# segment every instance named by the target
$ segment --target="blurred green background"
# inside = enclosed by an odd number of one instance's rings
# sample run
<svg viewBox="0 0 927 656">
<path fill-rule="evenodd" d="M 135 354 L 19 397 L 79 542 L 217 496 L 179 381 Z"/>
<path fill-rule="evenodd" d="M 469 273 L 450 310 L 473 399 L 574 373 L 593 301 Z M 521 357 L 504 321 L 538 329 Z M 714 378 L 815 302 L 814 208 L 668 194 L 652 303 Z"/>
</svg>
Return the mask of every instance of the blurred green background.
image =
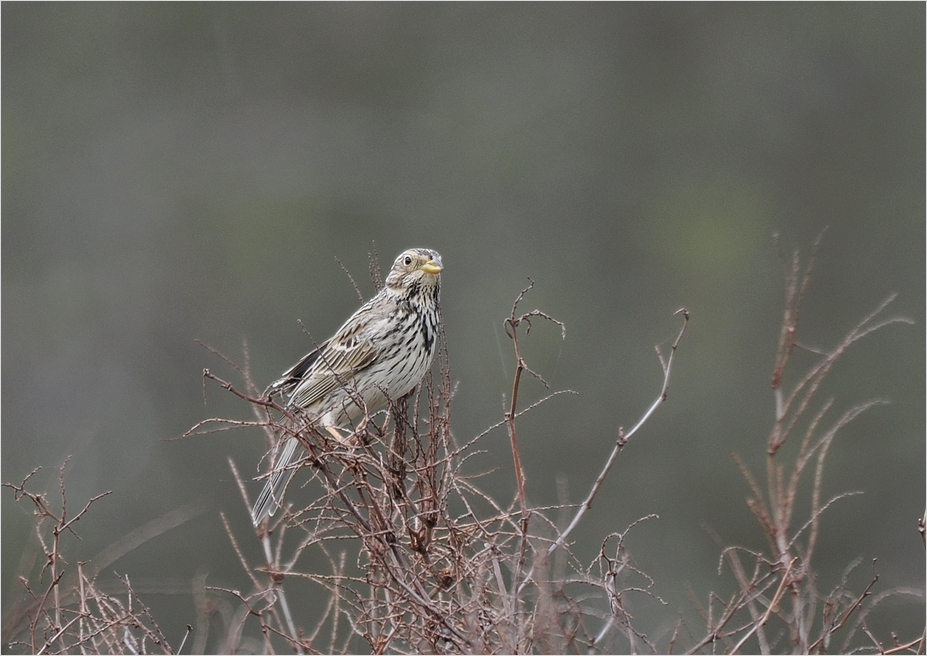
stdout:
<svg viewBox="0 0 927 656">
<path fill-rule="evenodd" d="M 452 375 L 459 385 L 453 412 L 454 433 L 464 441 L 501 419 L 514 363 L 501 323 L 529 276 L 537 282 L 522 309 L 539 308 L 567 323 L 565 343 L 555 327 L 537 324 L 525 343 L 527 361 L 557 389 L 575 389 L 526 415 L 519 428 L 529 498 L 536 505 L 558 502 L 558 477 L 575 503 L 588 491 L 621 426 L 630 426 L 657 395 L 662 376 L 654 345 L 667 349 L 679 327 L 674 310 L 685 305 L 694 317 L 677 358 L 668 401 L 624 452 L 577 538 L 576 555 L 591 562 L 603 536 L 650 512 L 661 516 L 634 529 L 627 545 L 667 606 L 641 595 L 626 602 L 639 625 L 664 646 L 679 616 L 699 626 L 690 593 L 706 604 L 709 590 L 729 590 L 709 529 L 728 543 L 761 549 L 765 543 L 744 502 L 748 491 L 729 454 L 736 450 L 761 479 L 773 409 L 770 378 L 783 304 L 783 275 L 772 235 L 806 254 L 818 231 L 829 225 L 804 310 L 800 339 L 827 349 L 892 291 L 900 294 L 889 312 L 913 318 L 915 326 L 893 326 L 855 346 L 837 366 L 818 400 L 837 399 L 831 417 L 870 397 L 890 399 L 839 433 L 826 466 L 824 497 L 859 489 L 825 514 L 817 560 L 822 592 L 832 590 L 849 561 L 879 559 L 880 589 L 925 586 L 924 550 L 915 528 L 925 509 L 925 4 L 2 4 L 2 480 L 16 482 L 42 464 L 38 482 L 55 489 L 54 468 L 71 454 L 67 483 L 73 511 L 95 493 L 114 491 L 79 522 L 71 563 L 88 559 L 124 534 L 196 499 L 206 502 L 205 512 L 121 558 L 103 574 L 128 574 L 168 636 L 179 638 L 193 615 L 192 578 L 205 573 L 208 585 L 249 588 L 218 517 L 224 510 L 253 562 L 262 554 L 226 462 L 230 455 L 250 477 L 265 448 L 262 436 L 249 430 L 169 442 L 211 415 L 249 418 L 248 409 L 211 384 L 203 393 L 202 368 L 230 377 L 234 372 L 193 341 L 198 339 L 242 362 L 245 340 L 255 381 L 265 385 L 310 348 L 297 319 L 318 339 L 327 338 L 359 303 L 337 256 L 370 296 L 367 255 L 375 243 L 384 267 L 406 246 L 434 247 L 444 256 L 443 305 Z M 5 608 L 21 594 L 16 578 L 30 543 L 31 510 L 2 495 L 2 583 Z M 476 468 L 501 467 L 483 486 L 505 500 L 515 492 L 507 437 L 499 429 L 484 439 Z M 923 601 L 888 602 L 889 629 L 916 634 L 923 627 Z M 321 610 L 307 601 L 296 622 L 311 627 Z M 525 382 L 523 406 L 545 393 L 536 381 Z M 858 593 L 868 581 L 868 564 L 850 581 Z"/>
</svg>

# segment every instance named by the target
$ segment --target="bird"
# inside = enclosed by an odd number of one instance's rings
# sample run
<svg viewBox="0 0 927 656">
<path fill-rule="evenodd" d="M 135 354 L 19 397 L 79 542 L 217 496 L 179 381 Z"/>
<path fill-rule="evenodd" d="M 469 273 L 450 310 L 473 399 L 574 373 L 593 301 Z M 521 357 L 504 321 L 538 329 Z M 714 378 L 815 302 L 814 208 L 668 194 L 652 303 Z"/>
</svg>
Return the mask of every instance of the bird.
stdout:
<svg viewBox="0 0 927 656">
<path fill-rule="evenodd" d="M 313 425 L 343 439 L 337 429 L 352 425 L 359 419 L 364 420 L 386 406 L 389 400 L 403 397 L 415 388 L 430 369 L 434 357 L 440 318 L 440 275 L 444 268 L 440 254 L 433 249 L 412 248 L 402 252 L 395 260 L 381 289 L 348 318 L 332 337 L 307 354 L 267 388 L 264 396 L 289 395 L 285 408 L 293 414 L 300 410 Z M 255 527 L 274 514 L 281 503 L 283 493 L 302 451 L 300 441 L 291 435 L 283 445 L 266 482 L 252 509 L 252 520 Z"/>
</svg>

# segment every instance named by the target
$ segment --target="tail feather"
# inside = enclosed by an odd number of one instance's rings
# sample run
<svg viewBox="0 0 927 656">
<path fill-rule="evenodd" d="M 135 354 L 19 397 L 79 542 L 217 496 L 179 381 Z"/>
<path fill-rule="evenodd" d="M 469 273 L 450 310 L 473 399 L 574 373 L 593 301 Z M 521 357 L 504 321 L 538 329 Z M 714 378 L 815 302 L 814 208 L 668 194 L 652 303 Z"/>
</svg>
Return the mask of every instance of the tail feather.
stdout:
<svg viewBox="0 0 927 656">
<path fill-rule="evenodd" d="M 252 518 L 254 526 L 260 525 L 263 520 L 272 516 L 281 504 L 284 491 L 295 469 L 287 467 L 297 459 L 297 451 L 302 452 L 298 439 L 290 437 L 285 444 L 265 485 L 254 504 L 252 511 Z"/>
</svg>

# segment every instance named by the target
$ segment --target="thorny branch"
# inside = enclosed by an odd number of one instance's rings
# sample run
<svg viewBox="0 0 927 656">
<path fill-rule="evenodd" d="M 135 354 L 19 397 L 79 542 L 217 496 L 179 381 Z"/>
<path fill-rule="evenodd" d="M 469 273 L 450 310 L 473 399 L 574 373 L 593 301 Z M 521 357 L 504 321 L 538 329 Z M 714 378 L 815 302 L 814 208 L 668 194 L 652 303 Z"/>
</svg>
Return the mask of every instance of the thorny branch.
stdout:
<svg viewBox="0 0 927 656">
<path fill-rule="evenodd" d="M 859 339 L 888 325 L 912 322 L 904 317 L 882 318 L 882 313 L 896 296 L 891 295 L 847 333 L 846 337 L 830 351 L 808 350 L 821 356 L 789 391 L 783 388 L 783 380 L 794 349 L 799 343 L 798 332 L 802 303 L 806 295 L 822 231 L 803 270 L 799 251 L 794 252 L 787 267 L 785 308 L 772 377 L 775 412 L 773 427 L 766 441 L 767 463 L 767 483 L 765 492 L 737 454 L 732 455 L 751 492 L 747 502 L 769 546 L 769 554 L 754 553 L 755 563 L 753 573 L 748 575 L 732 548 L 725 549 L 729 567 L 741 590 L 724 605 L 724 611 L 716 621 L 708 617 L 709 632 L 690 649 L 690 654 L 720 640 L 734 653 L 755 636 L 759 653 L 769 653 L 774 646 L 763 627 L 775 618 L 781 622 L 791 647 L 800 653 L 824 653 L 833 634 L 846 626 L 850 617 L 858 613 L 879 577 L 875 574 L 861 596 L 849 596 L 843 583 L 824 600 L 823 618 L 817 618 L 820 599 L 812 564 L 822 514 L 836 501 L 857 493 L 839 494 L 822 504 L 821 494 L 825 460 L 836 434 L 863 412 L 885 402 L 877 400 L 860 403 L 846 411 L 828 429 L 821 428 L 835 401 L 829 398 L 816 410 L 812 407 L 824 380 L 834 364 Z M 809 519 L 795 529 L 793 522 L 805 475 L 810 470 L 811 480 Z M 807 425 L 793 462 L 784 462 L 781 448 L 802 421 Z M 771 574 L 775 574 L 779 582 L 775 595 L 768 600 L 762 592 Z M 742 610 L 750 616 L 745 622 L 732 630 L 725 628 L 742 617 Z M 845 641 L 845 650 L 856 631 L 851 630 Z M 807 467 L 816 458 L 815 468 Z"/>
<path fill-rule="evenodd" d="M 664 374 L 664 380 L 658 397 L 633 427 L 626 433 L 620 428 L 618 438 L 603 467 L 592 487 L 569 524 L 547 550 L 549 554 L 566 543 L 567 539 L 586 513 L 592 506 L 593 500 L 607 477 L 616 459 L 624 447 L 629 441 L 652 415 L 659 405 L 665 401 L 668 395 L 668 389 L 673 359 L 677 348 L 687 328 L 690 316 L 686 308 L 682 308 L 674 314 L 683 314 L 683 323 L 678 334 L 671 347 L 668 358 L 664 360 L 658 348 L 657 353 L 660 359 Z"/>
<path fill-rule="evenodd" d="M 566 340 L 566 328 L 564 324 L 541 311 L 536 309 L 526 313 L 516 316 L 519 303 L 534 286 L 534 281 L 529 278 L 529 285 L 518 294 L 512 308 L 511 314 L 504 322 L 504 328 L 507 336 L 512 340 L 516 362 L 516 366 L 511 395 L 510 407 L 505 419 L 508 430 L 513 457 L 519 504 L 523 517 L 523 521 L 527 521 L 528 511 L 524 487 L 524 475 L 520 461 L 515 423 L 519 390 L 522 372 L 526 371 L 541 382 L 549 389 L 548 383 L 536 372 L 529 367 L 522 356 L 518 336 L 518 329 L 521 324 L 526 324 L 526 335 L 531 331 L 531 318 L 540 317 L 559 326 L 561 330 L 561 338 Z"/>
<path fill-rule="evenodd" d="M 289 636 L 290 649 L 313 651 L 318 640 L 328 640 L 322 651 L 346 650 L 352 636 L 362 638 L 374 652 L 420 650 L 416 645 L 428 645 L 426 651 L 530 651 L 540 642 L 559 652 L 578 639 L 602 648 L 609 623 L 597 636 L 582 637 L 580 618 L 589 611 L 568 590 L 571 585 L 593 586 L 615 608 L 622 605 L 617 576 L 639 576 L 652 581 L 632 567 L 623 567 L 598 581 L 582 568 L 578 577 L 531 579 L 541 561 L 559 546 L 569 556 L 565 535 L 559 542 L 530 531 L 529 517 L 538 517 L 549 531 L 556 526 L 546 513 L 563 508 L 529 508 L 518 447 L 516 419 L 559 391 L 520 409 L 519 394 L 524 372 L 548 384 L 522 357 L 521 338 L 529 333 L 535 318 L 558 324 L 565 338 L 565 325 L 540 310 L 521 313 L 518 309 L 533 281 L 517 297 L 503 327 L 513 344 L 516 366 L 511 395 L 503 422 L 509 434 L 518 491 L 517 510 L 503 508 L 473 485 L 462 469 L 485 432 L 460 446 L 448 428 L 452 390 L 442 330 L 440 379 L 428 378 L 415 396 L 392 403 L 385 422 L 367 416 L 356 431 L 356 445 L 349 449 L 268 398 L 247 394 L 206 369 L 203 377 L 262 411 L 255 422 L 206 420 L 187 432 L 191 436 L 218 424 L 225 429 L 260 425 L 276 442 L 283 436 L 297 436 L 309 455 L 297 466 L 308 475 L 318 496 L 310 504 L 296 503 L 258 535 L 265 549 L 267 583 L 252 578 L 254 592 L 240 597 L 248 601 L 249 615 L 257 617 L 265 636 Z M 311 580 L 331 595 L 332 603 L 327 607 L 328 637 L 322 638 L 320 618 L 311 642 L 296 640 L 284 589 L 288 580 Z M 328 554 L 332 545 L 358 545 L 356 560 L 367 573 L 361 578 L 346 575 L 340 565 L 346 554 L 328 556 L 330 573 L 299 571 L 300 555 L 314 548 Z M 670 367 L 682 330 L 667 361 L 660 357 L 666 378 L 658 403 L 665 399 Z M 633 643 L 648 640 L 620 621 L 616 626 Z M 226 521 L 229 536 L 243 566 L 252 569 Z M 537 623 L 547 615 L 560 618 L 550 626 Z M 624 446 L 646 417 L 619 442 Z M 294 546 L 288 536 L 296 529 L 300 537 Z M 235 473 L 247 504 L 245 485 Z M 576 617 L 576 623 L 562 624 L 566 617 Z M 526 596 L 524 588 L 530 581 L 533 592 Z M 646 590 L 632 585 L 626 591 Z M 523 574 L 530 559 L 531 573 Z"/>
<path fill-rule="evenodd" d="M 535 284 L 531 281 L 518 295 L 503 326 L 513 345 L 516 368 L 503 419 L 460 444 L 449 427 L 453 387 L 442 325 L 437 370 L 407 399 L 394 399 L 388 412 L 364 418 L 349 446 L 316 429 L 303 417 L 261 394 L 248 370 L 210 348 L 245 379 L 241 389 L 204 368 L 204 388 L 213 382 L 249 405 L 254 420 L 206 419 L 189 430 L 184 437 L 240 428 L 262 428 L 271 446 L 292 435 L 305 446 L 308 455 L 296 464 L 303 486 L 288 495 L 288 507 L 254 534 L 263 556 L 259 565 L 249 561 L 251 550 L 234 532 L 236 518 L 223 512 L 220 518 L 251 590 L 205 585 L 205 574 L 194 582 L 197 618 L 182 636 L 181 649 L 204 652 L 210 624 L 220 633 L 218 651 L 425 653 L 592 653 L 664 651 L 634 626 L 633 595 L 643 594 L 663 603 L 652 590 L 654 579 L 638 569 L 627 545 L 628 534 L 642 519 L 604 537 L 597 555 L 585 564 L 571 550 L 570 536 L 586 514 L 623 448 L 667 397 L 674 354 L 689 324 L 688 311 L 666 358 L 656 349 L 665 377 L 658 397 L 630 430 L 622 430 L 582 504 L 530 508 L 518 446 L 517 419 L 561 391 L 519 408 L 524 372 L 547 384 L 523 359 L 522 344 L 536 318 L 565 326 L 540 310 L 520 314 L 518 307 Z M 702 635 L 676 621 L 668 647 L 687 641 L 689 654 L 706 650 L 825 653 L 834 637 L 843 634 L 843 652 L 859 644 L 884 653 L 924 653 L 925 634 L 883 646 L 865 619 L 870 609 L 893 594 L 908 594 L 923 601 L 923 590 L 890 590 L 875 595 L 876 571 L 861 594 L 849 593 L 849 569 L 830 595 L 820 594 L 812 564 L 821 516 L 844 492 L 824 501 L 820 490 L 825 458 L 839 430 L 880 401 L 861 403 L 832 420 L 833 398 L 814 408 L 816 395 L 833 364 L 856 340 L 885 326 L 909 320 L 880 318 L 892 296 L 862 321 L 831 351 L 818 351 L 822 359 L 789 391 L 783 383 L 798 337 L 799 320 L 818 244 L 803 269 L 797 250 L 787 265 L 786 306 L 772 378 L 776 413 L 773 428 L 764 444 L 769 460 L 766 490 L 734 453 L 749 490 L 748 505 L 769 545 L 763 552 L 723 545 L 718 571 L 729 570 L 737 587 L 726 599 L 712 593 L 703 616 L 708 630 Z M 74 571 L 61 553 L 62 542 L 101 494 L 72 516 L 65 509 L 63 467 L 60 512 L 32 489 L 34 472 L 12 488 L 15 498 L 32 500 L 43 561 L 36 585 L 25 576 L 21 579 L 27 598 L 4 622 L 4 644 L 33 653 L 171 652 L 171 647 L 124 577 L 119 593 L 105 592 L 95 578 L 101 567 L 158 532 L 202 511 L 195 503 L 146 525 Z M 487 472 L 470 472 L 481 440 L 504 424 L 509 435 L 518 497 L 502 505 L 476 485 Z M 784 464 L 782 444 L 802 425 L 794 463 Z M 796 508 L 810 487 L 800 482 L 811 477 L 808 517 L 795 522 Z M 324 595 L 324 603 L 305 605 L 307 583 Z M 246 509 L 250 507 L 246 483 L 229 460 Z M 259 643 L 249 636 L 248 627 L 260 629 Z M 371 255 L 371 272 L 377 286 L 376 257 Z M 924 518 L 917 527 L 924 541 Z"/>
<path fill-rule="evenodd" d="M 37 577 L 40 586 L 47 572 L 50 579 L 40 594 L 36 594 L 27 573 L 21 573 L 19 579 L 28 596 L 13 605 L 5 615 L 2 638 L 5 653 L 10 646 L 31 653 L 148 653 L 149 649 L 171 653 L 170 646 L 145 606 L 136 599 L 128 577 L 120 577 L 123 593 L 106 592 L 96 579 L 101 567 L 124 553 L 119 543 L 106 549 L 88 566 L 79 561 L 73 571 L 64 556 L 65 544 L 61 539 L 67 534 L 80 541 L 74 529 L 75 523 L 90 512 L 96 501 L 108 495 L 109 491 L 93 496 L 76 515 L 69 518 L 65 474 L 69 458 L 59 468 L 58 484 L 60 499 L 59 510 L 53 509 L 45 494 L 32 490 L 32 479 L 39 469 L 34 470 L 19 484 L 3 483 L 3 487 L 13 490 L 15 501 L 27 499 L 33 503 L 36 537 L 45 558 Z"/>
</svg>

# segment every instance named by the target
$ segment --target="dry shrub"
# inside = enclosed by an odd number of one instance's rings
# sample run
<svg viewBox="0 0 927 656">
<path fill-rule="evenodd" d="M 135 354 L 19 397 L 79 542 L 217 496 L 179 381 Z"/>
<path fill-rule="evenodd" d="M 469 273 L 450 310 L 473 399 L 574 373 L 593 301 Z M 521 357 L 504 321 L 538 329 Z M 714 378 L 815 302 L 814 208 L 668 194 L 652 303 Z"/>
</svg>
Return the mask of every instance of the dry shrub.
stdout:
<svg viewBox="0 0 927 656">
<path fill-rule="evenodd" d="M 437 368 L 410 397 L 394 400 L 387 413 L 365 419 L 345 442 L 317 429 L 302 415 L 264 396 L 243 368 L 241 390 L 206 370 L 204 374 L 253 408 L 254 421 L 212 418 L 194 426 L 187 435 L 259 426 L 271 447 L 291 435 L 304 445 L 307 455 L 297 464 L 312 501 L 290 505 L 254 531 L 263 553 L 262 563 L 249 562 L 225 515 L 222 520 L 251 586 L 247 592 L 198 584 L 199 625 L 209 625 L 209 609 L 231 600 L 233 609 L 211 625 L 217 653 L 248 651 L 311 653 L 454 653 L 685 652 L 690 653 L 783 652 L 822 653 L 835 650 L 924 653 L 924 634 L 883 644 L 868 628 L 865 615 L 886 596 L 911 594 L 923 602 L 923 590 L 876 591 L 877 573 L 863 590 L 850 593 L 846 580 L 827 595 L 818 591 L 812 564 L 821 516 L 836 499 L 821 499 L 821 480 L 825 459 L 838 430 L 877 402 L 859 404 L 832 419 L 833 401 L 816 402 L 821 383 L 850 346 L 873 331 L 907 319 L 882 317 L 890 297 L 786 390 L 782 382 L 798 340 L 799 315 L 815 257 L 813 253 L 803 271 L 797 250 L 787 262 L 786 305 L 773 377 L 776 420 L 766 441 L 767 473 L 763 484 L 736 459 L 751 492 L 749 507 L 768 543 L 762 553 L 722 544 L 721 567 L 736 581 L 737 591 L 726 600 L 709 593 L 702 630 L 680 623 L 666 644 L 655 644 L 636 628 L 626 608 L 630 594 L 650 595 L 653 578 L 633 567 L 626 539 L 637 523 L 602 537 L 600 552 L 591 562 L 582 562 L 570 549 L 569 535 L 578 527 L 624 446 L 666 398 L 673 357 L 688 324 L 688 313 L 681 309 L 682 327 L 666 358 L 657 350 L 665 381 L 652 406 L 630 430 L 620 431 L 601 471 L 581 503 L 532 508 L 526 500 L 518 448 L 518 418 L 560 391 L 522 408 L 517 400 L 524 373 L 544 381 L 523 359 L 519 343 L 537 321 L 564 326 L 539 310 L 520 314 L 519 307 L 531 285 L 519 294 L 504 325 L 513 347 L 516 367 L 507 413 L 485 432 L 461 443 L 451 430 L 452 382 L 443 333 Z M 74 518 L 67 520 L 62 477 L 61 512 L 52 512 L 43 496 L 26 491 L 26 483 L 6 486 L 36 504 L 36 525 L 47 560 L 39 592 L 24 578 L 27 599 L 4 623 L 4 643 L 30 652 L 172 651 L 125 578 L 123 591 L 103 594 L 79 564 L 68 580 L 61 563 L 59 539 L 92 501 Z M 517 494 L 511 501 L 500 501 L 481 491 L 470 463 L 489 431 L 504 426 L 509 436 Z M 289 602 L 307 583 L 324 592 L 325 606 L 312 617 Z M 787 441 L 798 442 L 797 456 L 785 462 L 781 448 Z M 206 650 L 207 632 L 194 633 L 193 652 Z M 795 519 L 800 502 L 809 506 L 809 519 L 798 525 Z M 246 507 L 251 507 L 243 480 L 230 459 Z M 811 477 L 810 499 L 802 499 L 800 483 Z M 308 567 L 321 556 L 326 568 Z"/>
<path fill-rule="evenodd" d="M 543 381 L 522 358 L 518 341 L 537 320 L 564 326 L 539 310 L 519 314 L 518 306 L 531 286 L 520 293 L 504 326 L 515 350 L 516 369 L 508 412 L 503 419 L 466 443 L 457 442 L 450 424 L 453 391 L 443 333 L 436 377 L 428 377 L 415 394 L 392 403 L 385 422 L 367 417 L 344 442 L 315 427 L 301 414 L 264 397 L 250 381 L 244 393 L 207 371 L 204 375 L 249 402 L 256 412 L 256 420 L 247 424 L 263 428 L 271 445 L 294 435 L 308 454 L 297 466 L 303 478 L 310 477 L 316 497 L 309 505 L 291 506 L 257 530 L 266 558 L 260 566 L 247 561 L 235 535 L 228 531 L 254 588 L 247 594 L 226 589 L 248 610 L 229 634 L 240 636 L 249 617 L 259 621 L 266 651 L 347 652 L 358 649 L 358 638 L 372 652 L 447 653 L 487 652 L 491 653 L 556 652 L 646 644 L 646 637 L 636 632 L 623 609 L 622 596 L 632 589 L 645 591 L 653 582 L 630 565 L 623 533 L 605 536 L 599 558 L 583 565 L 570 553 L 567 538 L 583 517 L 618 453 L 642 423 L 617 437 L 610 461 L 583 503 L 578 506 L 528 507 L 517 445 L 517 418 L 559 392 L 522 409 L 517 406 L 520 382 L 525 372 Z M 465 467 L 487 433 L 504 425 L 510 438 L 518 493 L 515 500 L 502 503 L 481 491 Z M 327 592 L 327 606 L 310 631 L 298 630 L 286 589 L 296 579 L 311 582 Z M 311 549 L 324 555 L 327 571 L 309 571 L 301 567 Z M 192 432 L 213 430 L 212 423 L 238 428 L 243 423 L 213 419 L 193 427 Z M 564 529 L 556 520 L 564 509 L 573 511 L 573 520 Z M 246 503 L 251 505 L 236 466 L 231 463 Z M 667 382 L 675 346 L 663 365 Z M 647 416 L 665 398 L 665 385 Z"/>
<path fill-rule="evenodd" d="M 4 648 L 34 654 L 79 653 L 95 654 L 118 653 L 174 653 L 147 608 L 134 593 L 128 576 L 124 576 L 113 589 L 106 590 L 97 583 L 97 576 L 104 562 L 70 563 L 64 557 L 68 539 L 80 539 L 72 526 L 90 510 L 94 502 L 111 493 L 105 492 L 90 499 L 81 510 L 72 516 L 68 509 L 65 481 L 66 461 L 59 469 L 59 500 L 54 505 L 45 494 L 30 491 L 27 486 L 39 469 L 34 470 L 19 484 L 2 484 L 12 490 L 16 501 L 28 500 L 33 504 L 35 534 L 43 559 L 34 582 L 24 572 L 18 577 L 26 595 L 5 613 L 2 638 Z"/>
</svg>

